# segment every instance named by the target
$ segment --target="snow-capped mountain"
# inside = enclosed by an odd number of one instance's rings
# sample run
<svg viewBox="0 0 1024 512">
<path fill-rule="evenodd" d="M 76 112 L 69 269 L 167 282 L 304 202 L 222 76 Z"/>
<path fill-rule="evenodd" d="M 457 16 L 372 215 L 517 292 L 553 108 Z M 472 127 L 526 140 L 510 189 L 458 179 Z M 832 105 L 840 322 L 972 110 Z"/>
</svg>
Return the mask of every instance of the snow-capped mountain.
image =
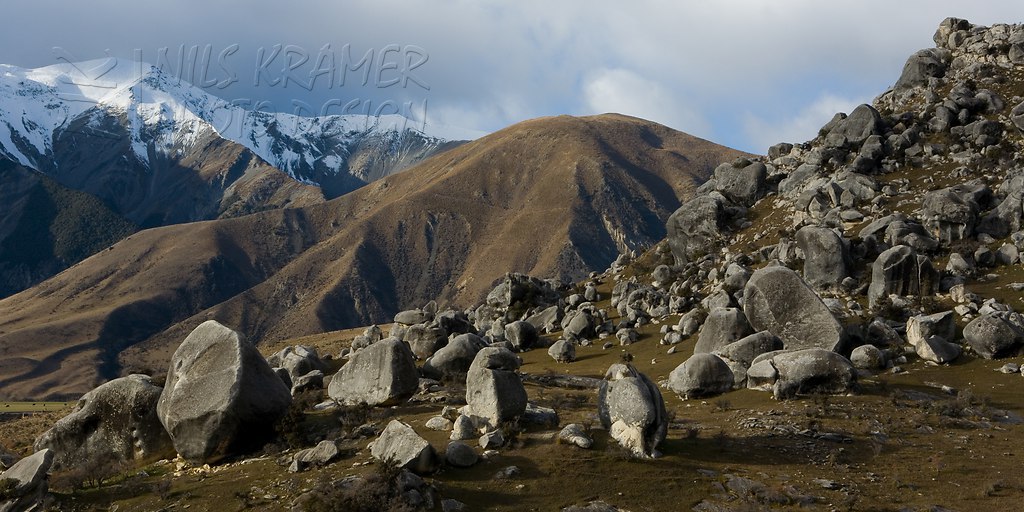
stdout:
<svg viewBox="0 0 1024 512">
<path fill-rule="evenodd" d="M 251 111 L 210 94 L 147 64 L 111 58 L 73 64 L 64 63 L 31 70 L 0 64 L 0 156 L 49 175 L 68 186 L 90 192 L 113 204 L 122 214 L 143 225 L 190 221 L 265 208 L 315 201 L 310 186 L 329 198 L 344 194 L 368 182 L 405 168 L 444 147 L 451 141 L 472 139 L 482 134 L 442 126 L 424 125 L 397 115 L 375 117 L 360 115 L 304 117 L 283 113 Z M 169 215 L 153 202 L 153 187 L 193 180 L 217 190 L 184 190 L 187 199 L 198 201 L 191 209 L 178 204 Z M 223 200 L 239 197 L 238 182 L 243 176 L 257 198 L 240 208 Z M 297 183 L 283 183 L 278 176 L 268 184 L 264 162 Z M 273 184 L 293 189 L 301 198 L 274 189 Z M 265 202 L 262 197 L 276 195 L 279 202 Z"/>
</svg>

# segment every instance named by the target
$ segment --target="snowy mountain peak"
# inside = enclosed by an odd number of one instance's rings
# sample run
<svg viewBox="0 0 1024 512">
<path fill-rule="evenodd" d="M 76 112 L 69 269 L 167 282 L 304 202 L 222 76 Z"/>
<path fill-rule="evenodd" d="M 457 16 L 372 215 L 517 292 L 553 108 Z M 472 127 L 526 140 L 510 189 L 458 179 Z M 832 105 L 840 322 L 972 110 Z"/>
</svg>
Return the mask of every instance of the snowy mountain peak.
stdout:
<svg viewBox="0 0 1024 512">
<path fill-rule="evenodd" d="M 52 158 L 54 138 L 76 119 L 87 116 L 91 126 L 107 115 L 123 121 L 136 158 L 146 166 L 152 154 L 173 156 L 187 151 L 206 136 L 218 136 L 242 145 L 267 162 L 302 182 L 315 183 L 340 173 L 349 173 L 348 160 L 355 146 L 381 146 L 381 154 L 400 151 L 405 137 L 419 138 L 419 145 L 439 147 L 450 140 L 471 140 L 484 134 L 445 126 L 412 121 L 399 115 L 372 116 L 346 115 L 307 117 L 284 113 L 251 111 L 212 95 L 149 64 L 121 59 L 110 58 L 74 63 L 64 63 L 33 69 L 0 64 L 0 154 L 31 168 L 42 170 L 46 161 Z M 356 176 L 358 180 L 366 181 L 373 176 Z"/>
</svg>

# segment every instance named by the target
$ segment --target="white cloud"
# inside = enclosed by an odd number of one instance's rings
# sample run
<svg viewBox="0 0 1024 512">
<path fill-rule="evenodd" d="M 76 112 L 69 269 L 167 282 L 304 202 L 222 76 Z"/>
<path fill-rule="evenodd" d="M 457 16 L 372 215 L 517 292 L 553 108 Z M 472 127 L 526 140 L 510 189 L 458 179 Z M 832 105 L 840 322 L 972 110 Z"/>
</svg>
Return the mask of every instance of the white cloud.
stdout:
<svg viewBox="0 0 1024 512">
<path fill-rule="evenodd" d="M 894 83 L 908 54 L 933 44 L 930 36 L 944 16 L 959 16 L 981 24 L 1024 21 L 1024 2 L 942 0 L 834 2 L 815 0 L 737 0 L 703 1 L 525 0 L 509 3 L 456 0 L 445 2 L 374 0 L 284 2 L 265 0 L 181 0 L 171 5 L 113 0 L 62 2 L 56 12 L 51 2 L 12 0 L 3 5 L 7 19 L 47 19 L 46 24 L 12 23 L 0 32 L 0 62 L 26 66 L 53 64 L 52 46 L 63 46 L 86 58 L 102 56 L 108 47 L 115 56 L 130 57 L 135 47 L 153 57 L 157 48 L 212 44 L 217 49 L 240 44 L 236 57 L 240 81 L 222 94 L 228 98 L 266 99 L 286 107 L 299 95 L 310 94 L 303 102 L 319 106 L 332 99 L 404 100 L 417 94 L 429 100 L 430 108 L 451 123 L 492 130 L 526 118 L 555 114 L 615 111 L 646 117 L 741 149 L 763 151 L 764 130 L 747 129 L 759 120 L 768 127 L 796 134 L 809 98 L 822 99 L 825 90 L 838 98 L 871 97 Z M 348 42 L 359 52 L 393 43 L 418 45 L 428 51 L 431 59 L 419 71 L 431 87 L 429 91 L 368 88 L 339 90 L 252 87 L 252 68 L 258 47 L 292 43 L 314 52 L 328 42 L 337 50 Z"/>
<path fill-rule="evenodd" d="M 706 137 L 711 136 L 711 127 L 701 114 L 685 105 L 686 95 L 669 89 L 656 81 L 641 76 L 634 72 L 624 69 L 601 69 L 592 74 L 584 82 L 582 88 L 585 114 L 595 114 L 613 112 L 648 119 L 697 136 Z"/>
<path fill-rule="evenodd" d="M 820 128 L 833 118 L 835 114 L 840 112 L 849 113 L 858 105 L 869 102 L 872 98 L 848 98 L 826 93 L 800 109 L 795 115 L 765 119 L 748 112 L 743 121 L 743 129 L 747 138 L 755 149 L 751 151 L 764 154 L 770 146 L 780 142 L 802 143 L 816 137 Z"/>
</svg>

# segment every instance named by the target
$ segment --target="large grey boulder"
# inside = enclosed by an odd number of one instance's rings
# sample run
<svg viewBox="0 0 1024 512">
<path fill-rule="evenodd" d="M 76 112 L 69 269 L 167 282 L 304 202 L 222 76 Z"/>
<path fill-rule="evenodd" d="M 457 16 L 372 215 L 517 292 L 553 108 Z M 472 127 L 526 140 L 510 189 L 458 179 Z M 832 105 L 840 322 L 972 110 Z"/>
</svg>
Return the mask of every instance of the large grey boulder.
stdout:
<svg viewBox="0 0 1024 512">
<path fill-rule="evenodd" d="M 694 349 L 694 353 L 710 353 L 755 332 L 751 327 L 743 311 L 736 308 L 714 308 L 709 314 L 700 330 L 697 342 Z"/>
<path fill-rule="evenodd" d="M 395 338 L 388 338 L 352 354 L 349 361 L 332 378 L 328 388 L 328 394 L 332 400 L 343 405 L 353 405 L 366 404 L 372 406 L 388 406 L 402 403 L 414 394 L 418 388 L 419 376 L 413 353 L 406 344 Z"/>
<path fill-rule="evenodd" d="M 912 346 L 917 347 L 926 340 L 933 336 L 938 336 L 946 340 L 950 340 L 954 339 L 956 331 L 955 318 L 955 314 L 952 310 L 928 315 L 916 315 L 909 318 L 906 325 L 906 334 L 907 340 Z"/>
<path fill-rule="evenodd" d="M 884 127 L 880 114 L 872 107 L 866 104 L 861 104 L 852 111 L 849 116 L 830 124 L 830 129 L 825 137 L 826 145 L 834 147 L 842 147 L 846 146 L 857 148 L 872 135 L 878 135 L 882 134 Z"/>
<path fill-rule="evenodd" d="M 58 421 L 35 441 L 34 450 L 52 449 L 54 456 L 54 469 L 71 468 L 95 459 L 129 462 L 139 462 L 151 460 L 173 454 L 173 445 L 158 416 L 156 407 L 163 389 L 152 384 L 150 377 L 143 375 L 131 375 L 107 382 L 87 393 L 80 398 L 74 411 Z"/>
<path fill-rule="evenodd" d="M 716 351 L 715 354 L 725 359 L 736 362 L 745 367 L 749 367 L 757 357 L 763 354 L 784 349 L 783 341 L 769 331 L 761 331 L 745 337 L 735 342 L 729 344 Z"/>
<path fill-rule="evenodd" d="M 929 231 L 934 238 L 947 243 L 968 238 L 974 234 L 980 210 L 980 206 L 971 192 L 965 184 L 927 192 L 924 197 L 921 216 L 923 224 Z"/>
<path fill-rule="evenodd" d="M 978 355 L 986 359 L 996 359 L 1018 354 L 1024 344 L 1024 333 L 1021 329 L 998 314 L 990 313 L 974 319 L 964 327 L 963 334 L 965 340 Z"/>
<path fill-rule="evenodd" d="M 290 390 L 274 372 L 256 348 L 236 332 L 210 319 L 200 325 L 185 339 L 172 356 L 165 386 L 157 404 L 157 413 L 173 442 L 175 449 L 184 459 L 195 462 L 210 462 L 231 454 L 259 447 L 272 436 L 274 422 L 286 412 L 291 403 Z"/>
<path fill-rule="evenodd" d="M 872 371 L 879 370 L 885 368 L 887 361 L 885 354 L 882 350 L 872 345 L 868 344 L 857 347 L 853 349 L 850 359 L 855 368 Z"/>
<path fill-rule="evenodd" d="M 481 350 L 476 356 L 467 374 L 466 387 L 466 406 L 463 413 L 472 420 L 475 427 L 482 432 L 494 430 L 524 413 L 527 405 L 527 395 L 521 379 L 517 372 L 522 362 L 516 354 L 503 347 L 488 347 Z"/>
<path fill-rule="evenodd" d="M 735 203 L 746 206 L 750 206 L 763 196 L 766 190 L 767 168 L 763 163 L 740 159 L 733 163 L 724 163 L 716 168 L 713 175 L 716 185 L 715 189 L 727 198 Z"/>
<path fill-rule="evenodd" d="M 570 363 L 576 360 L 576 350 L 575 343 L 569 340 L 562 339 L 557 341 L 548 349 L 548 353 L 556 362 L 563 363 Z"/>
<path fill-rule="evenodd" d="M 439 464 L 439 458 L 433 446 L 427 441 L 418 435 L 412 427 L 398 420 L 392 420 L 373 443 L 370 454 L 377 460 L 390 462 L 401 468 L 407 469 L 415 473 L 422 474 L 430 473 L 436 470 Z"/>
<path fill-rule="evenodd" d="M 403 335 L 402 340 L 408 344 L 412 352 L 417 359 L 425 359 L 430 357 L 447 343 L 447 336 L 445 332 L 438 327 L 425 324 L 410 325 Z"/>
<path fill-rule="evenodd" d="M 656 385 L 647 377 L 628 364 L 614 364 L 608 369 L 599 389 L 598 402 L 598 412 L 601 423 L 614 439 L 633 456 L 639 458 L 653 458 L 661 455 L 656 448 L 666 437 L 668 420 L 663 398 Z"/>
<path fill-rule="evenodd" d="M 767 331 L 763 331 L 747 336 L 720 349 L 713 353 L 720 357 L 730 368 L 734 377 L 733 387 L 737 389 L 746 388 L 747 372 L 756 357 L 769 352 L 778 351 L 784 348 L 782 341 L 776 336 Z"/>
<path fill-rule="evenodd" d="M 976 229 L 980 232 L 987 233 L 997 238 L 1002 238 L 1021 229 L 1022 225 L 1021 221 L 1024 210 L 1024 174 L 1016 173 L 1008 177 L 999 187 L 999 191 L 1003 198 L 999 204 L 983 217 Z"/>
<path fill-rule="evenodd" d="M 525 321 L 533 325 L 538 332 L 542 332 L 551 333 L 560 330 L 560 324 L 564 316 L 563 310 L 557 306 L 551 306 L 526 318 Z"/>
<path fill-rule="evenodd" d="M 927 86 L 930 78 L 940 78 L 944 76 L 951 58 L 951 53 L 947 50 L 936 48 L 919 50 L 907 60 L 900 77 L 893 88 L 899 90 L 905 90 L 910 88 Z"/>
<path fill-rule="evenodd" d="M 479 457 L 474 449 L 468 444 L 462 441 L 450 441 L 445 452 L 445 460 L 451 466 L 461 468 L 468 468 L 478 463 Z"/>
<path fill-rule="evenodd" d="M 792 398 L 798 394 L 810 394 L 814 393 L 831 394 L 847 393 L 855 386 L 857 373 L 851 362 L 841 355 L 831 351 L 815 348 L 790 352 L 777 353 L 759 360 L 752 365 L 748 373 L 748 387 L 755 389 L 772 390 L 776 399 Z"/>
<path fill-rule="evenodd" d="M 744 313 L 755 331 L 768 331 L 780 338 L 787 350 L 798 350 L 810 348 L 820 348 L 836 352 L 844 347 L 844 335 L 842 327 L 818 295 L 793 271 L 781 265 L 756 270 L 744 290 Z"/>
<path fill-rule="evenodd" d="M 899 295 L 910 295 L 923 296 L 930 295 L 938 282 L 939 277 L 930 260 L 925 256 L 916 254 L 910 246 L 900 245 L 891 248 L 881 253 L 872 265 L 872 279 L 868 291 L 869 304 L 872 308 L 876 307 L 881 299 L 885 298 L 892 294 Z"/>
<path fill-rule="evenodd" d="M 687 399 L 712 396 L 724 393 L 732 389 L 734 382 L 734 375 L 728 364 L 716 355 L 705 353 L 696 353 L 679 365 L 670 373 L 668 385 L 669 389 Z"/>
<path fill-rule="evenodd" d="M 423 310 L 419 309 L 413 309 L 411 310 L 407 310 L 397 313 L 394 318 L 394 322 L 405 325 L 414 325 L 428 322 L 432 319 Z"/>
<path fill-rule="evenodd" d="M 714 251 L 723 240 L 728 214 L 722 196 L 714 194 L 696 196 L 684 204 L 670 216 L 666 226 L 668 242 L 677 265 L 681 265 Z"/>
<path fill-rule="evenodd" d="M 537 330 L 531 323 L 524 321 L 515 321 L 504 326 L 505 339 L 518 351 L 523 351 L 528 350 L 537 346 L 540 340 L 539 334 Z"/>
<path fill-rule="evenodd" d="M 961 355 L 962 351 L 961 347 L 954 343 L 949 342 L 945 339 L 939 336 L 930 336 L 914 346 L 916 354 L 926 361 L 938 364 L 944 364 L 949 363 L 957 359 Z"/>
<path fill-rule="evenodd" d="M 804 279 L 812 288 L 823 289 L 837 287 L 848 275 L 847 264 L 848 258 L 847 249 L 841 237 L 833 230 L 817 226 L 806 226 L 797 231 L 796 238 L 797 242 L 805 257 L 803 272 Z"/>
<path fill-rule="evenodd" d="M 568 315 L 562 320 L 563 329 L 566 336 L 578 339 L 591 337 L 595 335 L 595 319 L 588 310 L 582 310 Z"/>
<path fill-rule="evenodd" d="M 437 379 L 444 378 L 464 379 L 477 353 L 487 345 L 483 339 L 474 334 L 462 334 L 457 336 L 446 345 L 425 361 L 422 369 L 424 376 Z"/>
<path fill-rule="evenodd" d="M 0 512 L 15 512 L 43 510 L 45 497 L 48 491 L 48 476 L 55 454 L 49 449 L 44 449 L 19 461 L 0 475 L 0 482 L 10 481 L 14 486 L 7 490 L 4 496 L 0 497 Z"/>
</svg>

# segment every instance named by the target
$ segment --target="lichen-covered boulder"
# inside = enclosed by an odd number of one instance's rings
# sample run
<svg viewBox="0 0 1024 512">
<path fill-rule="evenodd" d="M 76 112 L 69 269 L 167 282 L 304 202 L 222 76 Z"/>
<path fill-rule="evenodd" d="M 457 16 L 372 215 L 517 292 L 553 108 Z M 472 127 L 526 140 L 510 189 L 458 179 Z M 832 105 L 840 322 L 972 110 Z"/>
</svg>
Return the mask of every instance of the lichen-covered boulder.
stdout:
<svg viewBox="0 0 1024 512">
<path fill-rule="evenodd" d="M 72 468 L 94 459 L 128 462 L 141 462 L 173 454 L 172 443 L 157 414 L 157 405 L 163 388 L 152 384 L 150 377 L 143 375 L 131 375 L 107 382 L 82 396 L 73 412 L 58 421 L 34 442 L 35 450 L 51 449 L 54 453 L 54 468 Z"/>
</svg>

